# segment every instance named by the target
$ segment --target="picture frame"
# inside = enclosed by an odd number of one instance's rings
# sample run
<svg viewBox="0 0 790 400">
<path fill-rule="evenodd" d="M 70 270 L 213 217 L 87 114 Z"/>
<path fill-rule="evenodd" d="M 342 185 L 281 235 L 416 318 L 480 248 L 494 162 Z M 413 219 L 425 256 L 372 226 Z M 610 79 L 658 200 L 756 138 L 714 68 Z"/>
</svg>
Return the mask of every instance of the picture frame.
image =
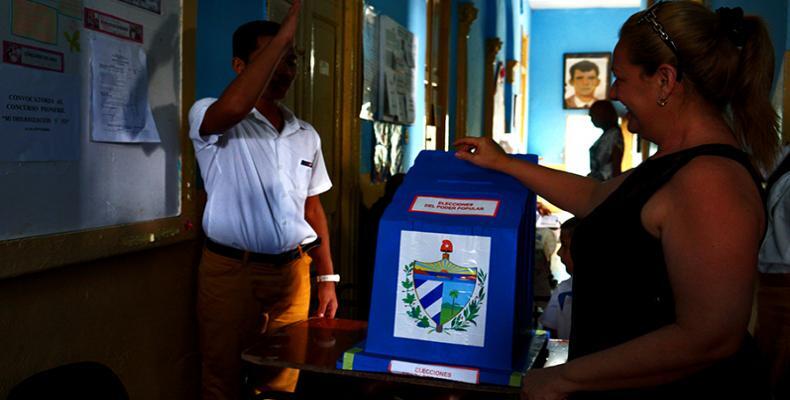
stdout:
<svg viewBox="0 0 790 400">
<path fill-rule="evenodd" d="M 563 93 L 562 100 L 564 109 L 587 109 L 595 101 L 608 99 L 611 80 L 611 52 L 591 52 L 589 53 L 564 53 L 563 58 Z"/>
</svg>

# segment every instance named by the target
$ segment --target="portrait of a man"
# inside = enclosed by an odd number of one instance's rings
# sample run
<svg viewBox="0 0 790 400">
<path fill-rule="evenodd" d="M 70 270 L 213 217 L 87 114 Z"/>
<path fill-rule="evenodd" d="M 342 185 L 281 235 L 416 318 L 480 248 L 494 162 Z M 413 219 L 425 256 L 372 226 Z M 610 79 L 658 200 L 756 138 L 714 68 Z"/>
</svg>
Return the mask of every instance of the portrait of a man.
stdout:
<svg viewBox="0 0 790 400">
<path fill-rule="evenodd" d="M 585 109 L 590 107 L 594 101 L 608 98 L 610 53 L 589 53 L 585 54 L 564 54 L 564 82 L 563 109 Z"/>
</svg>

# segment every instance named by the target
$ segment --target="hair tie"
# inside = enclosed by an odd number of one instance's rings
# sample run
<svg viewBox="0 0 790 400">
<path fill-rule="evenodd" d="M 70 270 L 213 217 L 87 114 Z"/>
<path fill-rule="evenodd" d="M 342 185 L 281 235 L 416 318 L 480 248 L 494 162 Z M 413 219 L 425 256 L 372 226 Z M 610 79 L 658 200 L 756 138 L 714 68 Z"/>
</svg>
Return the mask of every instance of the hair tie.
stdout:
<svg viewBox="0 0 790 400">
<path fill-rule="evenodd" d="M 721 7 L 716 10 L 722 28 L 730 40 L 739 48 L 744 46 L 746 39 L 746 37 L 743 26 L 743 11 L 741 7 L 730 8 L 726 7 Z"/>
</svg>

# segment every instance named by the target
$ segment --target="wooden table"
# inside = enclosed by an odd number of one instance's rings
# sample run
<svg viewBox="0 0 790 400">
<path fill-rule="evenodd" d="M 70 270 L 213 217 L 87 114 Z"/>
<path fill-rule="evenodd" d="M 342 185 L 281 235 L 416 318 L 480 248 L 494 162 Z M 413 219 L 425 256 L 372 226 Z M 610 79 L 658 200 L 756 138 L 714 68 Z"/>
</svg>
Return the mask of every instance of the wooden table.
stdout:
<svg viewBox="0 0 790 400">
<path fill-rule="evenodd" d="M 344 352 L 364 339 L 366 335 L 367 322 L 363 321 L 338 319 L 311 319 L 287 326 L 268 336 L 263 337 L 261 341 L 243 352 L 241 357 L 247 362 L 258 366 L 294 368 L 315 373 L 347 378 L 354 378 L 448 389 L 453 392 L 481 392 L 487 394 L 484 398 L 491 398 L 490 394 L 498 394 L 495 398 L 517 398 L 520 388 L 515 387 L 466 383 L 396 374 L 341 370 L 336 368 L 336 362 Z M 460 396 L 460 398 L 477 398 L 468 396 Z"/>
</svg>

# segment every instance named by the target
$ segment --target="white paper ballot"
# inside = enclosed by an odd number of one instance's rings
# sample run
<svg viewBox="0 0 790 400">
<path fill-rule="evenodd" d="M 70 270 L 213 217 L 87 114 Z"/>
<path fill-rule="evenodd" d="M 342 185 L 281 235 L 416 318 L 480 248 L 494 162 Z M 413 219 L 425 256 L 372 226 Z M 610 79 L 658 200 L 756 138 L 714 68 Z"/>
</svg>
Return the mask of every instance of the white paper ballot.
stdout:
<svg viewBox="0 0 790 400">
<path fill-rule="evenodd" d="M 92 34 L 90 38 L 92 50 L 90 61 L 91 73 L 91 137 L 93 141 L 104 142 L 118 142 L 133 143 L 148 142 L 158 143 L 160 140 L 148 101 L 148 79 L 146 65 L 146 56 L 141 46 L 135 43 L 111 38 L 98 34 Z"/>
</svg>

